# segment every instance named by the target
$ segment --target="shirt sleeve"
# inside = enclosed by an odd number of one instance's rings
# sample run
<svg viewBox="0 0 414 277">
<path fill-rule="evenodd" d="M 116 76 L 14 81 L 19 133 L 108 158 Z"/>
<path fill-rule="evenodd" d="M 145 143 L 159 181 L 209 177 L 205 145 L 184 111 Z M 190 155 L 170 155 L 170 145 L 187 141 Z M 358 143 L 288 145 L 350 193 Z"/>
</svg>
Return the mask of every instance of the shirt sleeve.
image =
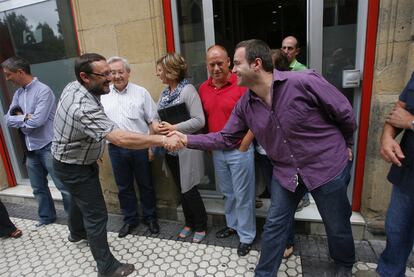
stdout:
<svg viewBox="0 0 414 277">
<path fill-rule="evenodd" d="M 187 135 L 187 147 L 196 149 L 205 150 L 216 150 L 233 149 L 237 147 L 249 128 L 246 122 L 246 115 L 244 107 L 246 106 L 248 91 L 243 96 L 240 101 L 238 101 L 231 114 L 226 124 L 223 129 L 219 132 L 212 133 L 199 135 Z"/>
<path fill-rule="evenodd" d="M 108 118 L 101 107 L 89 105 L 85 105 L 82 110 L 79 110 L 76 112 L 78 116 L 77 117 L 83 132 L 90 137 L 99 142 L 103 139 L 112 131 L 117 128 L 117 125 Z"/>
<path fill-rule="evenodd" d="M 194 86 L 192 85 L 186 85 L 180 95 L 183 97 L 183 102 L 185 103 L 190 115 L 190 119 L 179 123 L 176 126 L 178 131 L 184 133 L 188 133 L 190 134 L 196 132 L 204 127 L 205 123 L 205 119 L 203 110 L 200 98 Z"/>
<path fill-rule="evenodd" d="M 20 92 L 16 91 L 13 97 L 12 102 L 7 113 L 5 115 L 5 121 L 7 126 L 10 127 L 15 128 L 19 128 L 23 127 L 25 115 L 10 115 L 11 110 L 20 104 L 18 102 L 18 97 L 19 93 Z"/>
<path fill-rule="evenodd" d="M 145 89 L 143 89 L 144 95 L 144 113 L 145 121 L 149 124 L 156 119 L 157 113 L 157 107 L 149 92 Z"/>
<path fill-rule="evenodd" d="M 409 102 L 408 101 L 409 93 L 414 93 L 414 72 L 413 72 L 410 79 L 407 84 L 402 93 L 400 94 L 399 99 L 401 101 L 405 103 Z"/>
<path fill-rule="evenodd" d="M 46 123 L 49 117 L 52 110 L 55 106 L 55 98 L 51 88 L 47 88 L 40 91 L 39 92 L 36 98 L 36 102 L 34 106 L 36 107 L 30 119 L 26 120 L 23 125 L 21 129 L 24 134 L 30 134 L 33 130 L 42 126 Z"/>
<path fill-rule="evenodd" d="M 351 147 L 354 143 L 353 138 L 356 127 L 356 121 L 352 107 L 347 98 L 331 84 L 321 76 L 315 72 L 310 72 L 306 82 L 305 87 L 310 93 L 316 103 L 337 126 L 339 128 L 345 139 L 347 146 Z"/>
</svg>

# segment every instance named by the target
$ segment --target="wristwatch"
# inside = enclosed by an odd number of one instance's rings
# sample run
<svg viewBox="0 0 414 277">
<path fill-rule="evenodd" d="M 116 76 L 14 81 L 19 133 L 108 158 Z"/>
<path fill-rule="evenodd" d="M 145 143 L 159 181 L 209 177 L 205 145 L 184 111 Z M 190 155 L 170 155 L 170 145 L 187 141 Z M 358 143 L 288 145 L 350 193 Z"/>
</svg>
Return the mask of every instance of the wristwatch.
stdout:
<svg viewBox="0 0 414 277">
<path fill-rule="evenodd" d="M 414 119 L 411 123 L 411 130 L 414 131 Z"/>
</svg>

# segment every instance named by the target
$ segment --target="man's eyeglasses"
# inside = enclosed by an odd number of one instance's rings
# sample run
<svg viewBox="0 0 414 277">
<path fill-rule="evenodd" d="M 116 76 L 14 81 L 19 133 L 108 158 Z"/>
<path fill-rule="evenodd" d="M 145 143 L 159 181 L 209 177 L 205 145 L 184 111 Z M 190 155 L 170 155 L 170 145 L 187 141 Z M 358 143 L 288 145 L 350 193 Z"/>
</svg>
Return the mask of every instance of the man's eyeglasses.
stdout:
<svg viewBox="0 0 414 277">
<path fill-rule="evenodd" d="M 106 78 L 113 75 L 112 74 L 109 70 L 108 72 L 100 73 L 98 73 L 92 72 L 88 74 L 91 74 L 102 77 Z"/>
</svg>

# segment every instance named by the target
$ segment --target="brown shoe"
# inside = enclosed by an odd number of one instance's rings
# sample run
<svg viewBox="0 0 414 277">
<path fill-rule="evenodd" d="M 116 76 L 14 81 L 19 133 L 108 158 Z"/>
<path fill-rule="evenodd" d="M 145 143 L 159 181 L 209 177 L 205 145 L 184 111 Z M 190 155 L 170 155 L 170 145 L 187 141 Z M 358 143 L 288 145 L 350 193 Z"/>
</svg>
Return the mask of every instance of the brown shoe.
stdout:
<svg viewBox="0 0 414 277">
<path fill-rule="evenodd" d="M 16 228 L 17 229 L 13 232 L 9 234 L 9 237 L 14 238 L 18 238 L 22 236 L 22 232 L 21 230 Z"/>
</svg>

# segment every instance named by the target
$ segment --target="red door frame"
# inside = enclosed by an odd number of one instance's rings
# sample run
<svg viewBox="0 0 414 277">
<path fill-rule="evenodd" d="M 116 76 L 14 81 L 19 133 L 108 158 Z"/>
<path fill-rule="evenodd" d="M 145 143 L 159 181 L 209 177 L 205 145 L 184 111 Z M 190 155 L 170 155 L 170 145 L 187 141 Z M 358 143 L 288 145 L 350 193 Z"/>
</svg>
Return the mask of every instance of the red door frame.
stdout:
<svg viewBox="0 0 414 277">
<path fill-rule="evenodd" d="M 370 0 L 368 3 L 368 8 L 367 27 L 365 52 L 364 69 L 362 87 L 361 107 L 359 127 L 358 147 L 356 157 L 354 187 L 352 202 L 352 211 L 360 211 L 361 207 L 361 198 L 362 194 L 367 145 L 369 121 L 370 117 L 372 91 L 373 83 L 376 48 L 377 32 L 379 13 L 379 7 L 380 5 L 379 0 Z"/>
<path fill-rule="evenodd" d="M 164 15 L 165 33 L 166 38 L 167 52 L 175 52 L 174 39 L 173 24 L 172 19 L 171 4 L 171 0 L 163 0 L 163 11 Z"/>
</svg>

